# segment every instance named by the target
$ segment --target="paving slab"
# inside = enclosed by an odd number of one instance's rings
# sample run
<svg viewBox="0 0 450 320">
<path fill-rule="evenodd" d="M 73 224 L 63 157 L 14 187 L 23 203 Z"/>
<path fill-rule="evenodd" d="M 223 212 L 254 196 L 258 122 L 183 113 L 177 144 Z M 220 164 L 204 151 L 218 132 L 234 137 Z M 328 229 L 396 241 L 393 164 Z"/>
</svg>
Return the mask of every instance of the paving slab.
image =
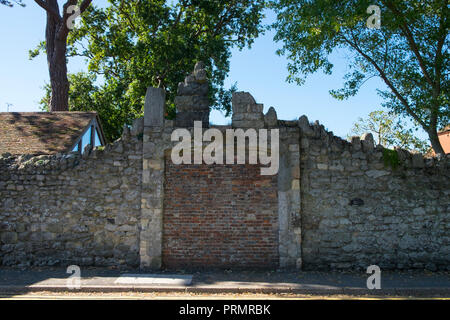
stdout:
<svg viewBox="0 0 450 320">
<path fill-rule="evenodd" d="M 191 275 L 172 275 L 150 274 L 123 274 L 118 277 L 114 282 L 116 284 L 127 285 L 166 285 L 187 286 L 191 285 L 193 276 Z"/>
</svg>

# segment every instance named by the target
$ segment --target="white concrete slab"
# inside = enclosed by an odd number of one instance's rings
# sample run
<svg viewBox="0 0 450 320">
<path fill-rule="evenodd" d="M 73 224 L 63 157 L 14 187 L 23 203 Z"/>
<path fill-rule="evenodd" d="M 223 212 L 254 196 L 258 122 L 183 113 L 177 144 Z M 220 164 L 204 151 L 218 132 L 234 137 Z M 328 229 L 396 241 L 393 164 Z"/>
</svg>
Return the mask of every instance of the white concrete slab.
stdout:
<svg viewBox="0 0 450 320">
<path fill-rule="evenodd" d="M 154 284 L 163 285 L 161 284 L 168 285 L 175 285 L 186 286 L 192 284 L 192 275 L 172 275 L 150 274 L 124 274 L 117 278 L 115 282 L 117 284 L 149 285 Z"/>
</svg>

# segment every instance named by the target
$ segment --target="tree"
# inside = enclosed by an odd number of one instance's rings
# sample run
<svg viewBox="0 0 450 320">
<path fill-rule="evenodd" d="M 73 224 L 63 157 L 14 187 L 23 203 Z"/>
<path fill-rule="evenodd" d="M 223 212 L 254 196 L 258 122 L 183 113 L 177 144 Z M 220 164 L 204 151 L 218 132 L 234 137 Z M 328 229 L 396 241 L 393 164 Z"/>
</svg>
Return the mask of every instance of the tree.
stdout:
<svg viewBox="0 0 450 320">
<path fill-rule="evenodd" d="M 69 97 L 69 106 L 71 111 L 91 111 L 95 110 L 98 114 L 101 120 L 103 129 L 105 136 L 108 141 L 113 141 L 118 138 L 121 134 L 123 126 L 129 118 L 134 119 L 135 114 L 129 109 L 127 105 L 123 106 L 118 105 L 113 101 L 123 92 L 120 86 L 115 89 L 110 87 L 98 86 L 95 84 L 97 77 L 92 73 L 88 73 L 81 72 L 74 74 L 68 74 L 70 84 Z M 51 89 L 49 84 L 44 87 L 45 91 L 45 95 L 40 102 L 41 107 L 44 111 L 48 111 L 51 97 Z"/>
<path fill-rule="evenodd" d="M 449 103 L 449 19 L 448 0 L 425 0 L 390 1 L 358 0 L 346 1 L 324 0 L 281 0 L 270 3 L 277 13 L 277 21 L 272 25 L 277 30 L 275 41 L 283 41 L 283 47 L 277 53 L 287 56 L 290 61 L 288 66 L 289 74 L 288 80 L 303 84 L 305 76 L 320 69 L 331 75 L 333 66 L 328 57 L 336 47 L 345 49 L 351 55 L 349 61 L 349 71 L 345 77 L 345 83 L 342 89 L 330 92 L 336 99 L 344 99 L 354 95 L 367 80 L 373 77 L 380 77 L 388 88 L 377 92 L 385 99 L 384 105 L 395 113 L 412 119 L 426 131 L 436 154 L 444 154 L 437 133 L 439 129 L 448 125 L 450 116 Z M 377 5 L 381 12 L 381 29 L 372 29 L 367 26 L 376 26 L 376 8 L 370 5 Z"/>
<path fill-rule="evenodd" d="M 400 147 L 409 150 L 417 150 L 424 154 L 428 152 L 429 150 L 428 144 L 414 135 L 412 128 L 408 128 L 402 123 L 397 115 L 380 110 L 370 112 L 367 118 L 359 118 L 357 122 L 355 122 L 349 136 L 356 135 L 361 135 L 365 133 L 372 133 L 379 144 L 387 148 L 390 147 Z"/>
<path fill-rule="evenodd" d="M 88 72 L 71 78 L 71 87 L 69 95 L 70 110 L 97 110 L 110 140 L 120 136 L 123 125 L 142 115 L 147 86 L 165 87 L 168 107 L 168 117 L 173 116 L 175 112 L 173 102 L 179 83 L 191 72 L 197 60 L 206 63 L 210 87 L 210 98 L 212 107 L 229 113 L 231 109 L 231 94 L 235 89 L 234 85 L 231 89 L 224 88 L 224 81 L 229 70 L 229 62 L 232 47 L 241 48 L 250 47 L 254 40 L 264 29 L 261 23 L 265 1 L 237 0 L 228 1 L 218 0 L 183 0 L 172 3 L 160 0 L 110 0 L 108 8 L 99 8 L 92 6 L 83 14 L 80 25 L 71 32 L 68 39 L 67 57 L 80 56 L 88 60 Z M 75 86 L 89 91 L 75 97 Z M 49 99 L 43 99 L 44 105 Z"/>
<path fill-rule="evenodd" d="M 60 14 L 58 0 L 35 0 L 36 3 L 46 11 L 47 16 L 46 35 L 45 48 L 49 70 L 51 91 L 50 111 L 69 111 L 68 99 L 69 85 L 67 74 L 67 62 L 66 58 L 67 48 L 67 40 L 73 20 L 75 11 L 73 6 L 78 4 L 78 0 L 68 0 L 63 6 L 63 12 L 62 17 Z M 79 6 L 80 14 L 86 10 L 93 0 L 83 0 Z"/>
</svg>

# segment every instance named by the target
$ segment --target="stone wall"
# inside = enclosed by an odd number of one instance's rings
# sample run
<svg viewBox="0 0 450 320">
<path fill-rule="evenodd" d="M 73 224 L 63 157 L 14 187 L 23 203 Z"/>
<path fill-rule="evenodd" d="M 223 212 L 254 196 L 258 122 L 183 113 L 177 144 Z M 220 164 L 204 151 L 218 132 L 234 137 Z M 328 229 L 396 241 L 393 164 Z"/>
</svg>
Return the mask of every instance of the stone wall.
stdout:
<svg viewBox="0 0 450 320">
<path fill-rule="evenodd" d="M 249 93 L 239 92 L 233 95 L 233 122 L 231 126 L 211 126 L 221 132 L 234 129 L 276 130 L 279 135 L 279 170 L 274 176 L 259 175 L 260 165 L 226 164 L 174 165 L 170 153 L 176 142 L 170 138 L 174 130 L 180 128 L 194 137 L 194 122 L 210 127 L 208 119 L 206 74 L 203 64 L 197 64 L 194 72 L 179 87 L 178 112 L 176 121 L 164 119 L 165 89 L 148 88 L 144 118 L 135 120 L 132 129 L 125 128 L 123 137 L 104 149 L 93 150 L 81 157 L 74 154 L 32 157 L 28 156 L 13 157 L 6 155 L 0 158 L 0 266 L 25 266 L 62 265 L 138 267 L 145 269 L 201 267 L 242 267 L 317 269 L 360 269 L 375 264 L 384 269 L 409 269 L 450 270 L 450 157 L 428 158 L 401 150 L 388 150 L 375 145 L 370 133 L 349 142 L 336 137 L 317 122 L 312 125 L 304 115 L 297 121 L 279 121 L 274 107 L 263 115 L 263 107 Z M 194 144 L 194 148 L 204 148 L 205 144 Z"/>
<path fill-rule="evenodd" d="M 130 135 L 126 129 L 124 136 L 113 144 L 92 151 L 81 157 L 76 154 L 31 157 L 27 156 L 14 157 L 6 156 L 0 158 L 0 265 L 25 267 L 63 265 L 133 267 L 139 266 L 139 223 L 141 198 L 142 152 L 142 139 Z"/>
<path fill-rule="evenodd" d="M 302 205 L 301 209 L 303 238 L 302 247 L 303 265 L 305 269 L 360 269 L 375 264 L 384 269 L 409 269 L 450 270 L 450 183 L 449 156 L 439 161 L 434 158 L 427 159 L 419 154 L 413 154 L 403 150 L 389 151 L 380 146 L 374 147 L 373 136 L 353 137 L 352 142 L 345 141 L 328 132 L 317 122 L 311 126 L 306 117 L 302 117 L 299 121 L 301 132 L 301 189 Z"/>
</svg>

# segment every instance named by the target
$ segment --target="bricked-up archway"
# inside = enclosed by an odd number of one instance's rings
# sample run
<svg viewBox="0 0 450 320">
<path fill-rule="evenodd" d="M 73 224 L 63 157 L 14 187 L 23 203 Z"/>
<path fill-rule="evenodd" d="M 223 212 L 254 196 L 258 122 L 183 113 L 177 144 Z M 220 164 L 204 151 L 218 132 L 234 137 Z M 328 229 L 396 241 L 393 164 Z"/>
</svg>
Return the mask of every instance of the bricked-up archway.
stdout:
<svg viewBox="0 0 450 320">
<path fill-rule="evenodd" d="M 163 266 L 169 268 L 199 268 L 206 267 L 233 268 L 277 268 L 279 264 L 278 247 L 278 213 L 277 176 L 261 176 L 259 165 L 176 165 L 168 158 L 165 163 L 165 179 L 162 254 Z"/>
<path fill-rule="evenodd" d="M 248 130 L 262 129 L 271 131 L 267 147 L 279 157 L 263 170 L 260 165 L 243 165 L 231 164 L 228 160 L 231 155 L 226 155 L 228 165 L 174 165 L 171 160 L 171 150 L 180 142 L 172 135 L 176 129 L 182 129 L 195 139 L 194 150 L 202 141 L 202 128 L 209 128 L 209 113 L 205 64 L 197 63 L 192 74 L 179 84 L 178 93 L 175 102 L 177 113 L 175 121 L 164 119 L 165 101 L 165 91 L 160 88 L 148 88 L 145 106 L 143 137 L 143 153 L 141 207 L 139 242 L 140 267 L 145 269 L 204 267 L 236 268 L 240 267 L 279 268 L 291 267 L 302 268 L 301 240 L 300 147 L 299 127 L 297 121 L 279 122 L 273 107 L 264 116 L 262 104 L 258 104 L 250 94 L 245 92 L 234 92 L 232 99 L 233 112 L 232 126 L 212 126 L 224 135 L 229 129 Z M 273 170 L 279 169 L 277 175 L 267 176 Z M 256 163 L 268 163 L 264 160 Z"/>
</svg>

